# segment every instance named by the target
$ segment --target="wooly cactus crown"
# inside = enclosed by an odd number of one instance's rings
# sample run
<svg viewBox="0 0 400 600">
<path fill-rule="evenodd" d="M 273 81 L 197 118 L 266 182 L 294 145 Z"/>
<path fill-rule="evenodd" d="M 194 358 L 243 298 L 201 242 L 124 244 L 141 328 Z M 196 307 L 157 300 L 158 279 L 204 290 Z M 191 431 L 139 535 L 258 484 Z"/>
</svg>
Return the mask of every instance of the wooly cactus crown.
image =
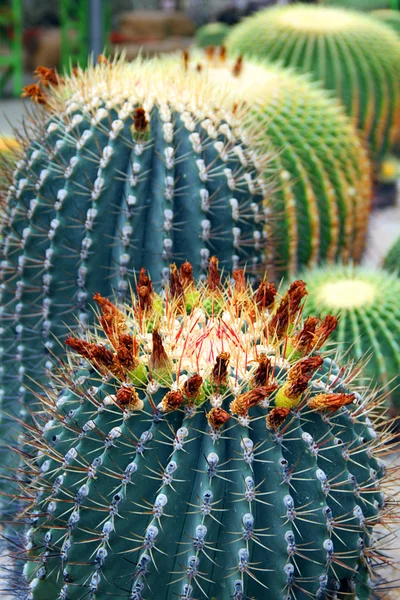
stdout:
<svg viewBox="0 0 400 600">
<path fill-rule="evenodd" d="M 337 325 L 335 317 L 327 317 L 311 331 L 298 319 L 306 290 L 303 281 L 294 282 L 285 296 L 278 302 L 274 286 L 263 280 L 255 293 L 246 284 L 243 271 L 234 271 L 235 285 L 221 283 L 215 258 L 211 259 L 207 283 L 195 286 L 188 262 L 179 270 L 172 264 L 169 287 L 162 299 L 153 293 L 151 282 L 143 270 L 131 305 L 121 309 L 99 295 L 101 333 L 82 339 L 71 337 L 66 341 L 76 352 L 43 399 L 23 437 L 27 479 L 20 473 L 21 496 L 28 504 L 20 519 L 31 522 L 24 551 L 26 592 L 34 600 L 60 600 L 122 598 L 133 600 L 148 599 L 217 600 L 334 598 L 341 593 L 365 599 L 372 596 L 374 566 L 383 547 L 374 537 L 373 526 L 387 522 L 386 512 L 394 513 L 395 505 L 387 507 L 379 483 L 390 480 L 377 456 L 389 435 L 373 431 L 369 398 L 351 391 L 347 382 L 351 374 L 317 351 Z"/>
<path fill-rule="evenodd" d="M 305 316 L 332 314 L 340 317 L 339 326 L 330 338 L 338 344 L 339 352 L 358 362 L 368 356 L 369 360 L 359 375 L 366 382 L 370 381 L 371 385 L 385 390 L 397 413 L 400 409 L 400 384 L 400 279 L 383 271 L 375 271 L 367 268 L 334 266 L 319 269 L 303 274 L 307 279 L 309 299 L 305 307 Z"/>
<path fill-rule="evenodd" d="M 207 48 L 205 55 L 195 54 L 183 65 L 188 71 L 201 69 L 204 76 L 225 86 L 237 99 L 244 100 L 253 110 L 249 121 L 260 133 L 260 140 L 273 151 L 268 171 L 277 177 L 278 184 L 272 199 L 274 211 L 278 216 L 273 227 L 273 261 L 278 274 L 295 274 L 302 265 L 314 266 L 320 261 L 359 260 L 364 246 L 371 199 L 371 168 L 365 149 L 349 119 L 333 99 L 316 84 L 312 84 L 309 79 L 273 65 L 265 65 L 246 59 L 229 60 L 223 48 Z"/>
<path fill-rule="evenodd" d="M 271 8 L 246 19 L 240 24 L 234 27 L 225 42 L 230 53 L 264 58 L 297 68 L 302 72 L 309 73 L 322 82 L 325 88 L 333 91 L 342 102 L 358 127 L 364 132 L 375 158 L 379 159 L 400 137 L 400 43 L 395 33 L 369 16 L 339 8 L 298 4 Z"/>
<path fill-rule="evenodd" d="M 383 267 L 389 271 L 394 272 L 400 273 L 400 237 L 392 246 L 389 250 L 387 254 L 384 259 Z"/>
</svg>

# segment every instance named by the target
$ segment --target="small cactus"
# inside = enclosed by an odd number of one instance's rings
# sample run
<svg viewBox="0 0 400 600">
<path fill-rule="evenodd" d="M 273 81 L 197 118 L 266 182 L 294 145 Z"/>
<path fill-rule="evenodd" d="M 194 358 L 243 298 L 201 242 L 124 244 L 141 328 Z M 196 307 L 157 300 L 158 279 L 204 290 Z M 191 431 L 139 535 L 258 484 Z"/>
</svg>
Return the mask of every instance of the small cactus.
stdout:
<svg viewBox="0 0 400 600">
<path fill-rule="evenodd" d="M 385 257 L 383 262 L 383 266 L 386 270 L 400 274 L 400 237 L 391 247 Z"/>
<path fill-rule="evenodd" d="M 351 390 L 348 384 L 351 374 L 318 351 L 337 324 L 333 316 L 319 321 L 311 337 L 299 319 L 306 290 L 304 282 L 296 281 L 279 301 L 274 286 L 263 280 L 255 292 L 246 284 L 243 271 L 233 272 L 234 284 L 221 282 L 216 259 L 212 259 L 206 284 L 194 285 L 189 264 L 171 268 L 170 285 L 162 298 L 155 296 L 145 272 L 132 305 L 120 308 L 98 295 L 94 296 L 102 311 L 98 335 L 66 340 L 75 352 L 57 375 L 52 389 L 44 390 L 42 404 L 23 436 L 26 466 L 19 475 L 19 499 L 27 502 L 20 519 L 31 523 L 20 558 L 25 557 L 24 580 L 18 584 L 31 600 L 66 600 L 119 598 L 129 600 L 185 600 L 267 598 L 278 600 L 322 600 L 350 593 L 364 599 L 374 597 L 374 565 L 382 563 L 383 545 L 372 536 L 374 526 L 395 518 L 395 501 L 388 506 L 379 485 L 386 480 L 384 463 L 377 457 L 391 434 L 373 431 L 371 406 L 366 396 Z"/>
<path fill-rule="evenodd" d="M 370 16 L 339 8 L 298 4 L 270 8 L 247 19 L 235 27 L 225 41 L 228 49 L 231 53 L 277 61 L 283 65 L 296 68 L 302 72 L 309 73 L 340 99 L 355 123 L 363 132 L 377 161 L 400 139 L 400 41 L 394 32 Z"/>
<path fill-rule="evenodd" d="M 384 390 L 396 412 L 400 412 L 400 280 L 395 276 L 382 271 L 377 271 L 362 267 L 350 267 L 334 266 L 309 271 L 303 275 L 307 279 L 309 298 L 303 315 L 311 317 L 316 314 L 322 317 L 329 313 L 340 317 L 338 329 L 331 335 L 331 340 L 337 343 L 339 353 L 358 363 L 360 372 L 358 378 L 374 387 Z M 368 358 L 366 365 L 362 364 Z"/>
<path fill-rule="evenodd" d="M 219 46 L 223 44 L 225 38 L 228 34 L 230 30 L 230 26 L 224 23 L 217 22 L 213 23 L 209 23 L 202 26 L 196 31 L 195 38 L 195 43 L 197 47 L 204 48 L 214 46 Z"/>
</svg>

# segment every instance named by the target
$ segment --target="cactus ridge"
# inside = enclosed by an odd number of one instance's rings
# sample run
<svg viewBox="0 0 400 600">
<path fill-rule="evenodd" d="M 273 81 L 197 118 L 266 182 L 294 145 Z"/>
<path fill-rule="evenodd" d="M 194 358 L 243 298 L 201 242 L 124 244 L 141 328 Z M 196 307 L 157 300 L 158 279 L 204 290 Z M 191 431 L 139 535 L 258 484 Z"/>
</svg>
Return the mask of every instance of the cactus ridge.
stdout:
<svg viewBox="0 0 400 600">
<path fill-rule="evenodd" d="M 362 267 L 350 267 L 336 266 L 321 268 L 304 274 L 308 281 L 309 300 L 305 308 L 305 315 L 317 314 L 323 316 L 328 313 L 340 316 L 339 326 L 332 336 L 342 354 L 346 353 L 353 361 L 360 361 L 368 356 L 369 360 L 360 375 L 361 379 L 384 389 L 397 412 L 400 404 L 399 386 L 400 354 L 400 306 L 399 302 L 400 282 L 396 276 Z"/>
<path fill-rule="evenodd" d="M 371 14 L 374 18 L 383 23 L 389 27 L 398 35 L 400 35 L 400 16 L 398 11 L 389 9 L 380 9 L 378 10 L 374 10 Z"/>
<path fill-rule="evenodd" d="M 312 7 L 300 4 L 295 6 L 273 7 L 246 19 L 234 28 L 225 41 L 229 52 L 236 55 L 265 58 L 310 74 L 323 83 L 324 87 L 334 92 L 365 136 L 376 159 L 380 159 L 400 137 L 400 43 L 395 33 L 369 16 L 343 9 L 331 7 Z"/>
<path fill-rule="evenodd" d="M 335 323 L 320 322 L 314 338 L 307 336 L 299 318 L 305 291 L 304 282 L 295 282 L 281 302 L 275 302 L 275 289 L 264 282 L 256 293 L 243 284 L 243 273 L 235 272 L 236 285 L 221 284 L 213 262 L 206 286 L 196 287 L 171 270 L 171 284 L 162 301 L 152 294 L 150 283 L 141 277 L 146 291 L 122 311 L 96 295 L 103 311 L 101 321 L 104 333 L 67 341 L 78 354 L 69 355 L 68 364 L 54 376 L 54 387 L 43 391 L 41 408 L 33 415 L 33 425 L 24 430 L 28 480 L 18 479 L 27 506 L 20 519 L 31 523 L 24 552 L 26 589 L 33 600 L 106 599 L 109 595 L 134 600 L 157 598 L 240 600 L 270 596 L 277 599 L 326 599 L 349 588 L 360 598 L 372 597 L 373 562 L 380 559 L 372 533 L 375 524 L 385 523 L 387 510 L 379 484 L 386 472 L 378 456 L 388 432 L 375 433 L 371 420 L 373 413 L 369 398 L 350 391 L 348 384 L 351 374 L 318 352 Z M 127 358 L 124 348 L 135 348 Z M 188 307 L 194 295 L 195 307 Z"/>
</svg>

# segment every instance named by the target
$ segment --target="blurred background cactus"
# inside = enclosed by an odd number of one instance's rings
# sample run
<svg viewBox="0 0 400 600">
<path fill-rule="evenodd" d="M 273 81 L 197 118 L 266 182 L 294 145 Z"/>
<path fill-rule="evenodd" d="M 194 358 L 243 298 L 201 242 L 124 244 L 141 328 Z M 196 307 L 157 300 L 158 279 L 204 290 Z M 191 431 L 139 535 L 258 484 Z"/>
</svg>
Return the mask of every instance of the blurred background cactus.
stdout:
<svg viewBox="0 0 400 600">
<path fill-rule="evenodd" d="M 211 46 L 221 46 L 230 30 L 229 25 L 222 23 L 215 22 L 207 24 L 201 27 L 196 31 L 195 40 L 196 46 L 201 48 L 205 48 Z"/>
<path fill-rule="evenodd" d="M 384 259 L 383 266 L 386 269 L 391 272 L 398 272 L 400 275 L 400 237 L 393 245 L 389 250 L 387 254 Z"/>
<path fill-rule="evenodd" d="M 271 598 L 325 598 L 331 589 L 339 595 L 350 590 L 365 599 L 374 597 L 374 566 L 389 538 L 377 543 L 373 536 L 373 526 L 388 524 L 392 510 L 379 486 L 389 479 L 379 458 L 383 443 L 391 441 L 389 432 L 374 432 L 372 406 L 365 395 L 353 392 L 347 383 L 352 374 L 317 352 L 337 323 L 332 317 L 316 323 L 312 333 L 298 321 L 306 285 L 297 280 L 282 300 L 275 300 L 276 288 L 264 280 L 256 292 L 246 285 L 243 272 L 234 272 L 235 286 L 221 285 L 216 260 L 212 259 L 206 285 L 195 287 L 188 262 L 179 273 L 173 265 L 169 292 L 164 300 L 154 299 L 148 279 L 145 290 L 127 309 L 127 315 L 97 294 L 102 311 L 103 336 L 67 340 L 77 354 L 57 377 L 54 390 L 48 390 L 33 425 L 26 428 L 22 437 L 30 456 L 26 466 L 27 481 L 20 476 L 20 498 L 28 504 L 20 519 L 31 524 L 19 556 L 25 557 L 24 580 L 18 584 L 33 600 L 76 599 L 86 594 L 93 598 L 219 598 L 261 598 L 267 592 Z M 197 296 L 193 310 L 186 308 L 193 294 Z"/>
<path fill-rule="evenodd" d="M 280 6 L 269 9 L 245 20 L 234 28 L 225 41 L 230 54 L 249 56 L 272 60 L 310 74 L 338 97 L 367 139 L 375 159 L 379 160 L 400 137 L 400 40 L 391 29 L 369 16 L 336 8 L 298 4 L 293 6 Z"/>
<path fill-rule="evenodd" d="M 309 294 L 304 313 L 305 317 L 316 315 L 323 317 L 328 313 L 339 317 L 339 326 L 330 338 L 337 344 L 338 353 L 359 364 L 359 379 L 364 385 L 370 383 L 372 389 L 384 389 L 395 413 L 400 412 L 400 281 L 396 276 L 383 271 L 374 270 L 363 267 L 349 267 L 333 266 L 310 271 L 302 274 L 306 281 Z M 363 363 L 368 357 L 368 362 Z"/>
<path fill-rule="evenodd" d="M 398 11 L 388 9 L 386 10 L 377 10 L 372 12 L 371 15 L 372 16 L 388 26 L 397 34 L 400 36 L 400 12 Z"/>
</svg>

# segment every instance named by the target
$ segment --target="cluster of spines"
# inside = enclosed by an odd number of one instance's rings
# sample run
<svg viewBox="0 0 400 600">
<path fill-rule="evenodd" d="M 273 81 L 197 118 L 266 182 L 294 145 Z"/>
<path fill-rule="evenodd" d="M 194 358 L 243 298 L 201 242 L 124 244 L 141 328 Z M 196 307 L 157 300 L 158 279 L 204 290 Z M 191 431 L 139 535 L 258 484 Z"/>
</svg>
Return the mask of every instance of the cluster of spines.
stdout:
<svg viewBox="0 0 400 600">
<path fill-rule="evenodd" d="M 153 347 L 145 363 L 149 373 L 143 377 L 143 353 L 134 351 L 128 364 L 122 348 L 128 335 L 122 312 L 97 295 L 103 311 L 101 324 L 114 351 L 107 350 L 102 341 L 68 340 L 71 345 L 97 369 L 91 373 L 73 363 L 59 377 L 60 395 L 49 393 L 24 440 L 38 454 L 28 461 L 27 469 L 33 478 L 28 484 L 21 482 L 32 524 L 28 537 L 26 573 L 35 599 L 73 600 L 85 593 L 92 599 L 111 592 L 135 600 L 154 596 L 186 600 L 214 596 L 239 600 L 268 592 L 281 599 L 314 597 L 322 600 L 347 589 L 368 598 L 375 560 L 379 563 L 380 546 L 372 536 L 372 528 L 384 518 L 384 500 L 379 486 L 385 470 L 375 456 L 386 434 L 376 435 L 369 419 L 368 400 L 348 391 L 344 370 L 315 353 L 335 325 L 330 319 L 300 328 L 298 320 L 306 288 L 297 281 L 280 303 L 275 303 L 275 289 L 264 281 L 254 295 L 243 287 L 243 275 L 236 273 L 236 287 L 221 290 L 214 260 L 205 292 L 194 290 L 187 276 L 177 279 L 176 269 L 171 271 L 172 294 L 166 305 L 166 320 L 185 319 L 185 304 L 178 301 L 197 292 L 200 303 L 212 311 L 208 318 L 223 323 L 229 310 L 254 326 L 262 313 L 265 323 L 253 344 L 269 341 L 268 356 L 262 353 L 243 381 L 238 379 L 239 365 L 230 364 L 229 352 L 221 352 L 207 369 L 207 382 L 196 373 L 179 386 L 181 359 L 168 353 L 158 332 L 153 330 Z M 153 322 L 154 300 L 150 282 L 141 277 L 147 291 L 135 304 L 135 316 L 145 329 Z M 235 329 L 226 329 L 234 337 Z"/>
<path fill-rule="evenodd" d="M 383 267 L 389 271 L 400 274 L 400 237 L 390 248 L 385 257 L 383 263 Z"/>
<path fill-rule="evenodd" d="M 394 33 L 370 17 L 341 9 L 319 6 L 315 11 L 305 4 L 293 7 L 274 7 L 255 17 L 251 17 L 235 28 L 225 41 L 230 52 L 269 59 L 311 74 L 323 83 L 324 87 L 334 91 L 358 126 L 369 140 L 372 152 L 379 160 L 398 139 L 400 119 L 399 114 L 400 93 L 399 78 L 400 45 Z M 300 17 L 304 23 L 303 29 L 299 24 Z M 312 26 L 306 24 L 308 18 Z M 316 22 L 321 24 L 319 30 Z"/>
</svg>

